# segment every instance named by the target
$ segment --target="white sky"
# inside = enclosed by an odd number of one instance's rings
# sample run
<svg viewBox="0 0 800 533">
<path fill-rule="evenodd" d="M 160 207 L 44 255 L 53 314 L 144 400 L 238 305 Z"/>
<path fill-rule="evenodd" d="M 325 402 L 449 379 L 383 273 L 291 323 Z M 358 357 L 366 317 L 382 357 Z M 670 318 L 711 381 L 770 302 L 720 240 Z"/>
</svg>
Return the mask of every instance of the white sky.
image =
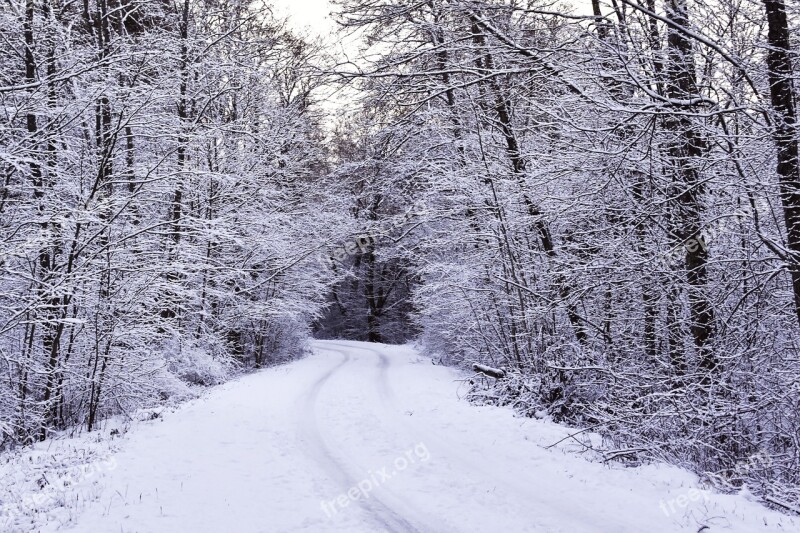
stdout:
<svg viewBox="0 0 800 533">
<path fill-rule="evenodd" d="M 347 57 L 354 58 L 359 40 L 358 34 L 352 34 L 345 38 L 331 35 L 338 29 L 330 14 L 334 7 L 329 0 L 267 0 L 274 8 L 275 15 L 279 17 L 288 16 L 290 28 L 300 35 L 305 35 L 310 38 L 321 37 L 328 45 L 328 51 L 340 59 Z M 353 95 L 344 88 L 340 87 L 326 94 L 317 94 L 321 105 L 333 114 L 350 107 Z"/>
<path fill-rule="evenodd" d="M 325 36 L 329 34 L 336 26 L 329 16 L 329 12 L 333 10 L 329 0 L 272 0 L 272 4 L 275 8 L 277 15 L 288 15 L 290 18 L 290 23 L 293 28 L 301 33 L 306 30 L 313 34 Z"/>
</svg>

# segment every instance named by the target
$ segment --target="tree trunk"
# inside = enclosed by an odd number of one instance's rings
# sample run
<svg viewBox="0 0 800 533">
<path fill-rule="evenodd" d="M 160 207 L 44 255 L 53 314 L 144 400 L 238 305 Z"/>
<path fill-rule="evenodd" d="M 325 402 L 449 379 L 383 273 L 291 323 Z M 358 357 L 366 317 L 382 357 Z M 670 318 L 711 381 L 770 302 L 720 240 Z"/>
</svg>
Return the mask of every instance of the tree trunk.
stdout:
<svg viewBox="0 0 800 533">
<path fill-rule="evenodd" d="M 547 257 L 553 259 L 558 256 L 549 226 L 537 204 L 530 198 L 525 181 L 526 163 L 521 151 L 517 137 L 512 125 L 511 110 L 507 99 L 503 97 L 503 93 L 494 76 L 490 82 L 494 108 L 502 135 L 506 143 L 507 154 L 511 163 L 513 174 L 522 193 L 522 198 L 539 238 L 542 249 Z M 566 307 L 567 316 L 577 340 L 582 344 L 586 344 L 589 339 L 587 331 L 577 310 L 577 304 L 571 301 L 573 293 L 563 275 L 558 275 L 555 281 L 560 296 Z M 483 59 L 479 67 L 486 76 L 494 70 L 492 57 L 486 46 L 486 39 L 481 25 L 476 17 L 471 17 L 473 38 L 478 50 L 484 50 Z M 526 311 L 522 308 L 523 316 Z"/>
<path fill-rule="evenodd" d="M 798 147 L 798 133 L 795 103 L 796 94 L 792 82 L 792 67 L 790 53 L 790 37 L 786 10 L 783 0 L 763 0 L 767 16 L 769 49 L 767 55 L 771 100 L 774 119 L 773 138 L 777 148 L 777 172 L 780 182 L 780 193 L 787 232 L 788 264 L 793 287 L 795 314 L 800 322 L 800 151 Z"/>
<path fill-rule="evenodd" d="M 170 223 L 168 251 L 169 261 L 177 261 L 178 248 L 181 238 L 183 229 L 181 223 L 183 215 L 183 173 L 185 169 L 187 156 L 187 143 L 188 97 L 189 63 L 188 52 L 189 0 L 184 0 L 180 25 L 180 35 L 181 45 L 179 98 L 177 108 L 179 123 L 178 144 L 177 148 L 178 184 L 174 190 L 171 202 L 169 217 Z M 166 319 L 175 319 L 178 315 L 178 298 L 174 288 L 181 275 L 174 269 L 170 269 L 166 278 L 169 287 L 167 291 L 166 302 L 161 312 L 161 318 Z"/>
<path fill-rule="evenodd" d="M 673 202 L 670 224 L 670 243 L 673 248 L 683 248 L 684 266 L 677 266 L 678 271 L 685 270 L 688 289 L 689 314 L 691 318 L 690 331 L 699 356 L 699 367 L 709 372 L 716 369 L 718 362 L 709 345 L 713 335 L 714 314 L 706 293 L 708 278 L 707 268 L 708 258 L 707 248 L 701 234 L 702 195 L 704 188 L 697 166 L 707 147 L 692 119 L 685 114 L 668 116 L 664 124 L 666 132 L 672 135 L 667 150 L 667 158 L 671 182 L 669 195 Z M 668 34 L 668 59 L 665 71 L 667 79 L 667 97 L 677 100 L 691 100 L 697 95 L 696 78 L 692 44 L 689 38 L 678 30 L 671 28 Z M 680 27 L 689 27 L 688 13 L 685 0 L 669 0 L 667 7 L 667 16 Z M 674 283 L 681 283 L 679 278 Z"/>
</svg>

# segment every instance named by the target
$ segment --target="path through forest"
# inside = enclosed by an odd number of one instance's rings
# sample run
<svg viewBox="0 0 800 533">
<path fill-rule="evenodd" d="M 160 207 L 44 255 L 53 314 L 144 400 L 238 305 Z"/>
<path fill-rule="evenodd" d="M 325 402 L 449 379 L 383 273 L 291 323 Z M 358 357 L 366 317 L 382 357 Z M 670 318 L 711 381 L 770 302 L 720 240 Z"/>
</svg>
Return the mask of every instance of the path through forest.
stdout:
<svg viewBox="0 0 800 533">
<path fill-rule="evenodd" d="M 544 421 L 514 417 L 509 409 L 471 406 L 458 398 L 464 376 L 452 369 L 436 365 L 410 348 L 339 341 L 316 341 L 313 356 L 235 380 L 161 418 L 146 423 L 130 432 L 114 457 L 115 469 L 104 472 L 96 499 L 77 512 L 67 530 L 87 532 L 349 532 L 595 532 L 624 533 L 697 531 L 706 525 L 705 532 L 796 531 L 799 525 L 739 496 L 726 496 L 695 490 L 695 477 L 674 467 L 652 466 L 634 469 L 605 465 L 575 453 L 575 443 L 545 448 L 570 433 L 566 428 Z"/>
</svg>

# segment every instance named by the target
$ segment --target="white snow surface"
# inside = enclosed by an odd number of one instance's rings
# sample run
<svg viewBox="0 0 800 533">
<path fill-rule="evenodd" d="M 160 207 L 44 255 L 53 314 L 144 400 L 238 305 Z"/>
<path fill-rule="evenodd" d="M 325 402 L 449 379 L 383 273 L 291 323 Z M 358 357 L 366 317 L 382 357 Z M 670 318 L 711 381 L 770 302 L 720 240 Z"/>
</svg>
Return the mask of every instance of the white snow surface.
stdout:
<svg viewBox="0 0 800 533">
<path fill-rule="evenodd" d="M 25 515 L 8 506 L 0 517 L 0 531 L 65 531 L 90 533 L 351 532 L 536 532 L 545 533 L 800 532 L 800 520 L 763 508 L 746 494 L 722 495 L 703 488 L 694 474 L 665 464 L 634 468 L 606 464 L 577 453 L 571 438 L 552 448 L 547 447 L 576 431 L 547 421 L 515 417 L 511 409 L 473 406 L 457 397 L 465 373 L 439 366 L 413 348 L 343 341 L 315 341 L 311 357 L 239 378 L 154 419 L 140 422 L 119 438 L 99 438 L 94 434 L 44 443 L 0 463 L 0 481 L 34 488 L 31 493 L 15 495 L 30 508 Z M 75 464 L 76 449 L 90 467 L 54 475 L 52 459 L 69 455 Z"/>
</svg>

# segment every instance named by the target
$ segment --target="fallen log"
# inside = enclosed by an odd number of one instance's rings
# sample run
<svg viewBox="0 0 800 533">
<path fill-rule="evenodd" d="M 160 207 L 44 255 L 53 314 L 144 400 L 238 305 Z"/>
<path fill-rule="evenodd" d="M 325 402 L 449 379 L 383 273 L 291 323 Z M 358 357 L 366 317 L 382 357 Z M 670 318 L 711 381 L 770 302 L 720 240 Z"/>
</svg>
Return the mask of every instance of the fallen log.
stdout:
<svg viewBox="0 0 800 533">
<path fill-rule="evenodd" d="M 474 363 L 472 367 L 474 371 L 496 379 L 500 379 L 505 378 L 506 374 L 504 370 L 494 368 L 484 365 L 478 363 Z"/>
<path fill-rule="evenodd" d="M 769 496 L 766 496 L 764 499 L 768 502 L 780 507 L 786 510 L 791 511 L 797 514 L 800 514 L 800 508 L 793 506 L 793 505 Z"/>
</svg>

